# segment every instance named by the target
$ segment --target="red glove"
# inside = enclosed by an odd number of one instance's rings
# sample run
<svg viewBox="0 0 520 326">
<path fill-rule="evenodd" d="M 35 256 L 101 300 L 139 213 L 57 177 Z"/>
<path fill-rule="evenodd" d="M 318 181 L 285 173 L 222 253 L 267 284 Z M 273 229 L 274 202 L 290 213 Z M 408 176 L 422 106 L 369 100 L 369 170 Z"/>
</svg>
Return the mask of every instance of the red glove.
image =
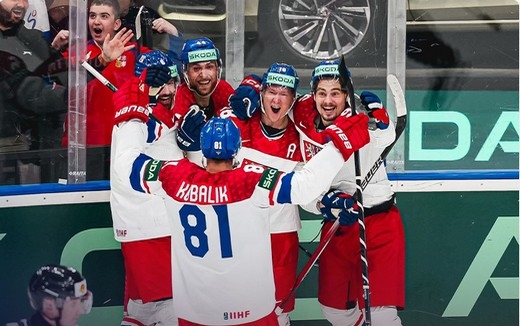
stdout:
<svg viewBox="0 0 520 326">
<path fill-rule="evenodd" d="M 115 125 L 116 124 L 134 119 L 138 119 L 144 122 L 149 121 L 149 111 L 147 108 L 149 101 L 148 91 L 149 87 L 144 82 L 143 74 L 145 77 L 146 75 L 145 71 L 140 77 L 133 77 L 124 83 L 123 86 L 116 91 L 113 96 L 113 100 L 115 112 Z"/>
<path fill-rule="evenodd" d="M 324 131 L 327 140 L 332 141 L 337 149 L 340 151 L 346 161 L 353 153 L 365 145 L 370 141 L 368 130 L 368 117 L 363 114 L 357 114 L 357 115 L 349 117 L 342 115 L 337 117 L 333 125 L 328 126 Z"/>
<path fill-rule="evenodd" d="M 157 103 L 152 109 L 151 117 L 161 123 L 162 123 L 168 127 L 169 129 L 173 128 L 174 124 L 173 118 L 173 114 L 172 110 L 167 109 L 163 104 Z"/>
</svg>

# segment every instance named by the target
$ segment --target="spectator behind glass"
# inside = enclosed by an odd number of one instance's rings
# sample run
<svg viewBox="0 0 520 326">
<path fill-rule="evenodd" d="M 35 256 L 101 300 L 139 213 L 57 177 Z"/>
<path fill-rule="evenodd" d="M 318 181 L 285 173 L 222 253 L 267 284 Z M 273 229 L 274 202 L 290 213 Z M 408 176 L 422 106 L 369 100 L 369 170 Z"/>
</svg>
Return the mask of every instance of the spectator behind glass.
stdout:
<svg viewBox="0 0 520 326">
<path fill-rule="evenodd" d="M 24 151 L 31 149 L 44 149 L 55 148 L 59 141 L 56 137 L 56 133 L 61 133 L 63 117 L 67 107 L 66 69 L 63 65 L 61 54 L 50 46 L 40 30 L 25 28 L 23 20 L 29 5 L 27 0 L 2 0 L 0 4 L 0 34 L 2 38 L 0 45 L 0 153 Z M 40 179 L 39 167 L 42 162 L 41 151 L 24 155 L 4 156 L 0 158 L 0 184 L 36 183 L 50 181 L 45 179 Z"/>
<path fill-rule="evenodd" d="M 88 12 L 88 21 L 89 33 L 91 38 L 88 42 L 86 51 L 89 56 L 87 62 L 99 72 L 117 88 L 134 75 L 134 69 L 136 57 L 139 53 L 146 53 L 151 50 L 146 46 L 137 47 L 135 42 L 131 41 L 134 35 L 132 31 L 122 26 L 120 15 L 121 9 L 117 0 L 92 0 Z M 87 96 L 87 127 L 86 144 L 89 148 L 87 155 L 87 180 L 109 179 L 109 148 L 113 123 L 112 90 L 88 73 Z M 166 21 L 162 20 L 156 30 L 162 32 L 175 34 L 170 38 L 175 40 L 171 43 L 174 48 L 171 53 L 179 52 L 183 41 L 176 28 Z M 66 122 L 62 146 L 68 146 L 68 126 Z M 174 60 L 179 55 L 174 55 Z"/>
<path fill-rule="evenodd" d="M 48 2 L 48 14 L 50 29 L 51 40 L 56 36 L 59 31 L 64 30 L 69 30 L 69 9 L 70 7 L 69 0 L 52 0 Z"/>
<path fill-rule="evenodd" d="M 160 17 L 156 10 L 153 9 L 149 1 L 134 2 L 133 0 L 119 0 L 121 11 L 121 16 L 122 26 L 131 29 L 137 36 L 135 21 L 140 9 L 141 5 L 145 6 L 141 15 L 141 33 L 142 37 L 140 40 L 142 44 L 155 50 L 159 50 L 163 52 L 167 52 L 169 56 L 177 66 L 179 73 L 181 70 L 181 65 L 179 55 L 183 45 L 183 36 L 172 23 Z"/>
<path fill-rule="evenodd" d="M 43 32 L 45 38 L 50 41 L 53 36 L 51 36 L 50 31 L 49 19 L 47 11 L 47 6 L 45 0 L 31 0 L 25 16 L 24 18 L 25 26 L 29 29 L 37 29 Z"/>
<path fill-rule="evenodd" d="M 118 0 L 93 0 L 88 10 L 88 22 L 89 32 L 92 38 L 87 42 L 86 52 L 89 56 L 88 63 L 99 72 L 117 88 L 134 75 L 134 67 L 136 58 L 135 43 L 130 42 L 133 35 L 131 31 L 124 28 L 120 30 L 121 22 L 119 17 L 120 9 Z M 88 73 L 87 78 L 86 146 L 88 146 L 86 168 L 87 180 L 109 179 L 109 146 L 111 142 L 111 134 L 113 122 L 112 90 Z M 62 147 L 68 146 L 68 124 L 66 120 L 62 143 Z M 150 49 L 142 49 L 144 53 Z M 65 172 L 61 172 L 64 177 Z M 66 164 L 62 169 L 66 168 Z"/>
</svg>

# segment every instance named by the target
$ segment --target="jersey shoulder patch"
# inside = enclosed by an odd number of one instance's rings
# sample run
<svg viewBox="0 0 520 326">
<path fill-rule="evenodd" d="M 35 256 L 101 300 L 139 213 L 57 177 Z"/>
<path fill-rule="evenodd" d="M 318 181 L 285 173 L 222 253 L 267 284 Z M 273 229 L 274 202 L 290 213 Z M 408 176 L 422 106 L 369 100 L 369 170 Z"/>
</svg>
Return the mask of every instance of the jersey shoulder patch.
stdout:
<svg viewBox="0 0 520 326">
<path fill-rule="evenodd" d="M 164 161 L 160 160 L 152 160 L 147 163 L 147 164 L 145 168 L 144 179 L 146 181 L 157 181 L 159 177 L 159 173 L 163 164 L 164 164 Z"/>
<path fill-rule="evenodd" d="M 273 168 L 267 168 L 263 173 L 258 184 L 260 187 L 269 190 L 273 190 L 279 177 L 281 173 L 282 172 L 278 170 Z"/>
</svg>

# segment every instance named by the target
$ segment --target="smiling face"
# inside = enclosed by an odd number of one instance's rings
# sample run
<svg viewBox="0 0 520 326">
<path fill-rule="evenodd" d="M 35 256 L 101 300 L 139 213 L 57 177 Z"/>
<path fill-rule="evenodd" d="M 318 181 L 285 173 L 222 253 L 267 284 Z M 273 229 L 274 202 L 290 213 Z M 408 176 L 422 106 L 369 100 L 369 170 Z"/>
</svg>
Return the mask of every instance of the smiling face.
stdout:
<svg viewBox="0 0 520 326">
<path fill-rule="evenodd" d="M 2 0 L 0 3 L 0 30 L 4 30 L 12 28 L 23 23 L 24 18 L 29 5 L 28 0 Z"/>
<path fill-rule="evenodd" d="M 115 12 L 113 7 L 106 5 L 101 5 L 93 4 L 90 8 L 89 13 L 89 17 L 88 21 L 89 29 L 91 35 L 93 39 L 98 45 L 102 45 L 106 36 L 109 34 L 111 38 L 115 33 L 115 31 L 119 29 L 121 25 L 121 21 Z"/>
<path fill-rule="evenodd" d="M 346 92 L 342 91 L 339 79 L 335 78 L 324 78 L 319 81 L 314 94 L 314 98 L 318 112 L 324 125 L 327 126 L 331 125 L 346 107 L 347 96 Z"/>
<path fill-rule="evenodd" d="M 287 113 L 291 108 L 295 98 L 294 95 L 293 90 L 283 86 L 271 85 L 262 90 L 262 100 L 264 112 L 261 119 L 264 124 L 277 129 L 285 128 L 287 124 L 288 118 Z"/>
<path fill-rule="evenodd" d="M 158 93 L 157 98 L 157 102 L 160 103 L 167 108 L 170 109 L 172 108 L 174 103 L 174 99 L 177 87 L 177 84 L 175 79 L 171 79 L 167 84 L 165 84 L 161 91 Z"/>
<path fill-rule="evenodd" d="M 189 87 L 197 93 L 194 95 L 204 97 L 210 95 L 214 90 L 217 84 L 219 75 L 219 69 L 218 65 L 216 61 L 208 61 L 206 62 L 189 63 L 187 66 L 186 77 Z"/>
</svg>

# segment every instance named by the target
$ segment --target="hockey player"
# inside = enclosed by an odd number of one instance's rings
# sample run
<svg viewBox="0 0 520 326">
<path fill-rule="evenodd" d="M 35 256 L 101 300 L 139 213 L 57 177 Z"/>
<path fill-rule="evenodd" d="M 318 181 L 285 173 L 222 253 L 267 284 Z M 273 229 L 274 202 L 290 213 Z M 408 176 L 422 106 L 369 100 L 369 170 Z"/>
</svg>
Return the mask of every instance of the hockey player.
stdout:
<svg viewBox="0 0 520 326">
<path fill-rule="evenodd" d="M 157 323 L 168 325 L 177 325 L 177 319 L 174 314 L 172 300 L 171 261 L 171 234 L 163 199 L 126 190 L 127 176 L 121 175 L 120 170 L 114 169 L 112 160 L 111 173 L 111 208 L 115 239 L 120 242 L 125 265 L 125 314 L 121 326 L 153 325 Z M 179 159 L 183 156 L 182 152 L 177 146 L 171 111 L 176 90 L 180 80 L 175 64 L 163 53 L 158 50 L 142 54 L 138 57 L 135 66 L 135 75 L 142 78 L 152 90 L 151 103 L 148 103 L 148 108 L 156 119 L 160 117 L 162 122 L 158 124 L 157 120 L 149 119 L 146 125 L 148 134 L 147 143 L 144 153 L 159 159 Z M 114 128 L 112 135 L 112 157 L 116 156 L 119 134 L 118 129 Z M 118 115 L 116 121 L 122 118 Z M 132 115 L 131 111 L 125 114 Z"/>
<path fill-rule="evenodd" d="M 370 281 L 371 311 L 372 325 L 377 326 L 393 326 L 402 325 L 396 310 L 404 308 L 404 264 L 405 244 L 403 227 L 399 210 L 394 204 L 394 194 L 390 186 L 385 169 L 381 166 L 363 191 L 363 203 L 365 215 L 368 273 Z M 325 317 L 334 326 L 359 325 L 362 317 L 356 303 L 360 302 L 363 309 L 360 249 L 358 223 L 351 226 L 340 226 L 339 232 L 334 236 L 321 256 L 319 264 L 319 290 L 318 299 Z M 316 66 L 311 77 L 311 94 L 300 98 L 294 109 L 294 121 L 301 134 L 301 148 L 306 161 L 321 150 L 326 138 L 322 131 L 332 124 L 342 113 L 349 112 L 349 98 L 345 81 L 340 76 L 338 69 L 339 61 L 323 61 Z M 395 140 L 395 130 L 381 101 L 373 92 L 363 91 L 360 96 L 362 107 L 371 118 L 370 143 L 361 149 L 359 154 L 362 177 L 368 173 L 385 147 Z M 356 183 L 354 161 L 351 157 L 332 183 L 332 189 L 327 196 L 334 196 L 336 188 L 351 195 L 356 192 Z M 330 227 L 333 222 L 326 222 L 322 231 L 323 236 Z M 352 200 L 344 197 L 338 200 Z M 315 213 L 321 213 L 315 208 Z"/>
<path fill-rule="evenodd" d="M 24 319 L 19 322 L 6 324 L 6 326 L 77 326 L 77 322 L 82 314 L 88 314 L 92 308 L 93 295 L 87 288 L 87 284 L 85 278 L 77 271 L 73 268 L 59 265 L 49 264 L 41 267 L 34 273 L 29 282 L 27 291 L 31 306 L 36 312 L 28 319 Z"/>
<path fill-rule="evenodd" d="M 241 133 L 243 148 L 239 154 L 247 159 L 258 162 L 271 162 L 271 166 L 275 165 L 279 170 L 292 171 L 298 162 L 302 161 L 299 145 L 299 136 L 294 124 L 288 116 L 296 100 L 299 78 L 294 67 L 285 63 L 274 63 L 265 72 L 262 79 L 254 75 L 245 78 L 230 99 L 231 111 L 237 113 L 243 120 L 234 120 L 239 127 Z M 301 227 L 297 205 L 274 205 L 269 208 L 270 221 L 272 258 L 277 302 L 281 302 L 289 293 L 296 280 L 298 263 L 299 241 L 297 232 Z M 294 308 L 295 301 L 294 297 L 285 307 L 283 313 L 278 316 L 279 325 L 284 326 L 290 325 L 289 314 Z M 256 94 L 260 90 L 260 99 L 256 100 Z M 232 116 L 230 112 L 222 115 Z M 261 110 L 255 110 L 259 104 Z M 249 147 L 257 151 L 249 151 Z"/>
<path fill-rule="evenodd" d="M 182 118 L 187 115 L 189 111 L 194 105 L 203 111 L 204 115 L 208 119 L 214 116 L 220 116 L 220 112 L 228 105 L 228 100 L 230 96 L 234 91 L 233 87 L 227 82 L 221 79 L 222 67 L 222 63 L 219 51 L 211 40 L 205 37 L 186 40 L 181 53 L 181 60 L 183 67 L 183 75 L 185 82 L 178 89 L 174 109 L 174 114 Z M 178 144 L 180 148 L 186 151 L 196 151 L 200 149 L 200 145 L 198 137 L 192 138 L 189 131 L 185 130 L 184 126 L 181 123 L 178 134 Z M 190 115 L 196 113 L 192 111 Z"/>
<path fill-rule="evenodd" d="M 360 115 L 355 117 L 338 119 L 335 124 L 324 131 L 335 146 L 327 145 L 314 160 L 308 163 L 302 171 L 287 174 L 261 165 L 244 162 L 234 169 L 236 155 L 241 143 L 239 130 L 231 120 L 223 118 L 213 118 L 203 127 L 200 143 L 205 158 L 204 169 L 185 159 L 169 161 L 152 160 L 149 156 L 142 154 L 147 136 L 146 126 L 135 119 L 117 126 L 119 134 L 114 166 L 122 175 L 128 175 L 130 184 L 134 189 L 147 193 L 151 192 L 165 197 L 172 232 L 174 305 L 179 317 L 179 325 L 278 325 L 275 312 L 274 282 L 272 276 L 268 206 L 274 204 L 295 204 L 309 202 L 328 186 L 333 177 L 352 153 L 368 141 L 367 116 Z M 144 107 L 148 101 L 139 89 L 148 90 L 139 80 L 132 79 L 116 93 L 130 102 L 118 102 L 121 109 L 128 107 Z M 143 109 L 142 121 L 147 121 L 148 117 Z"/>
</svg>

